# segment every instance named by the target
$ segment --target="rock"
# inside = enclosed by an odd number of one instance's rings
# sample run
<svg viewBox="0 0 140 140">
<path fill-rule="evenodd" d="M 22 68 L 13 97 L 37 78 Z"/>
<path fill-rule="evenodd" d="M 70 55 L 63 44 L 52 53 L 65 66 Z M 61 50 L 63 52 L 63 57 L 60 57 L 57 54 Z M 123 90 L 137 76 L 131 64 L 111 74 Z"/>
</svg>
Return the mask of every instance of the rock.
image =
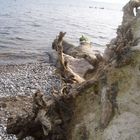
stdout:
<svg viewBox="0 0 140 140">
<path fill-rule="evenodd" d="M 75 58 L 71 56 L 68 55 L 64 55 L 65 58 L 69 64 L 69 66 L 73 71 L 79 75 L 79 76 L 84 77 L 84 76 L 88 70 L 93 70 L 94 68 L 90 63 L 83 58 Z"/>
</svg>

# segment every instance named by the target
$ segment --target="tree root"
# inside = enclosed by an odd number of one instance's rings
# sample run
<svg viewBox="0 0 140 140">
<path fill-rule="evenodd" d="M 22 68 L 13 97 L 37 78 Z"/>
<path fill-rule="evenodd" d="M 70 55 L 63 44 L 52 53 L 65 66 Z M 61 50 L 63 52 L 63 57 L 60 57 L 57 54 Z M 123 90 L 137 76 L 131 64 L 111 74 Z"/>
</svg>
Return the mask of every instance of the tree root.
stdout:
<svg viewBox="0 0 140 140">
<path fill-rule="evenodd" d="M 16 118 L 9 118 L 7 124 L 7 133 L 10 134 L 14 134 L 17 136 L 18 140 L 21 140 L 28 136 L 32 136 L 35 140 L 47 140 L 45 139 L 52 140 L 66 140 L 66 132 L 65 130 L 68 123 L 69 122 L 72 115 L 72 111 L 70 107 L 71 102 L 72 103 L 70 99 L 68 100 L 64 100 L 62 96 L 59 96 L 59 98 L 57 98 L 54 96 L 52 96 L 49 98 L 44 95 L 39 91 L 37 91 L 34 96 L 33 99 L 33 107 L 32 112 L 28 112 L 28 114 L 24 116 L 16 116 Z"/>
<path fill-rule="evenodd" d="M 56 50 L 58 55 L 58 60 L 60 64 L 60 72 L 62 77 L 64 77 L 66 83 L 80 83 L 86 80 L 84 80 L 84 79 L 74 72 L 73 71 L 69 66 L 67 60 L 65 60 L 63 53 L 63 44 L 62 46 L 63 39 L 64 35 L 65 37 L 66 31 L 65 33 L 61 32 L 60 31 L 58 38 L 55 39 L 52 45 L 52 48 Z"/>
</svg>

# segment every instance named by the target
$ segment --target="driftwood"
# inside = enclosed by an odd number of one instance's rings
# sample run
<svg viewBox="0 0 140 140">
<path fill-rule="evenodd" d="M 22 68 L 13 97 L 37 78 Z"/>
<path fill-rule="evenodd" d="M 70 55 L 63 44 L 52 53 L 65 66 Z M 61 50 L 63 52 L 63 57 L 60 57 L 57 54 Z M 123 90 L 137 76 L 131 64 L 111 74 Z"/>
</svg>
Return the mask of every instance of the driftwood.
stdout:
<svg viewBox="0 0 140 140">
<path fill-rule="evenodd" d="M 87 80 L 88 78 L 87 74 L 92 74 L 94 70 L 95 73 L 98 68 L 99 64 L 99 63 L 104 61 L 103 57 L 99 53 L 95 51 L 95 52 L 90 48 L 88 44 L 86 45 L 87 44 L 80 46 L 76 47 L 72 45 L 65 41 L 63 41 L 63 37 L 64 37 L 66 33 L 60 32 L 58 37 L 56 38 L 52 44 L 52 49 L 56 50 L 58 58 L 60 72 L 63 79 L 67 83 L 81 83 Z M 82 70 L 78 71 L 79 67 Z M 86 64 L 86 67 L 83 67 L 85 66 Z M 89 80 L 91 78 L 90 76 Z M 83 64 L 83 66 L 82 65 L 80 64 Z M 84 75 L 83 73 L 84 71 Z"/>
<path fill-rule="evenodd" d="M 57 91 L 53 88 L 51 96 L 47 96 L 43 95 L 40 91 L 37 91 L 33 97 L 32 112 L 28 112 L 25 116 L 17 116 L 13 118 L 8 118 L 7 130 L 8 134 L 15 134 L 19 140 L 23 140 L 22 139 L 28 136 L 32 136 L 36 140 L 67 140 L 67 132 L 69 124 L 73 114 L 73 104 L 75 100 L 79 95 L 86 94 L 86 92 L 93 92 L 101 98 L 101 113 L 100 124 L 101 128 L 105 128 L 109 123 L 114 113 L 114 108 L 118 108 L 117 107 L 116 99 L 118 91 L 113 88 L 109 84 L 108 86 L 107 80 L 103 77 L 107 75 L 107 70 L 109 67 L 104 60 L 100 55 L 96 56 L 97 60 L 93 61 L 92 57 L 86 55 L 85 59 L 88 59 L 96 68 L 93 75 L 91 75 L 92 79 L 88 80 L 85 80 L 76 73 L 70 68 L 64 53 L 63 48 L 63 38 L 66 33 L 60 32 L 59 37 L 53 41 L 52 47 L 56 52 L 58 56 L 58 61 L 60 64 L 59 68 L 62 79 L 64 83 L 60 91 Z"/>
<path fill-rule="evenodd" d="M 77 74 L 73 72 L 73 71 L 69 66 L 67 60 L 65 60 L 63 53 L 63 47 L 62 43 L 63 41 L 63 37 L 64 37 L 66 33 L 60 32 L 58 38 L 54 40 L 53 45 L 52 43 L 52 48 L 56 50 L 58 55 L 58 60 L 60 64 L 60 71 L 61 75 L 64 79 L 66 82 L 66 83 L 70 82 L 68 83 L 73 83 L 77 82 L 75 83 L 80 83 L 86 80 L 84 80 L 84 79 Z"/>
<path fill-rule="evenodd" d="M 73 114 L 73 104 L 78 96 L 92 91 L 100 97 L 101 97 L 101 114 L 100 125 L 103 129 L 108 125 L 114 112 L 114 106 L 117 107 L 116 100 L 117 91 L 115 91 L 115 95 L 111 88 L 102 77 L 104 77 L 109 66 L 105 64 L 102 57 L 98 56 L 98 61 L 96 62 L 98 66 L 97 69 L 91 79 L 86 81 L 84 80 L 70 69 L 67 62 L 64 57 L 62 42 L 64 37 L 65 33 L 60 32 L 59 37 L 54 41 L 52 46 L 56 51 L 58 55 L 58 59 L 60 63 L 60 73 L 62 77 L 64 84 L 61 90 L 57 91 L 53 89 L 51 96 L 47 96 L 43 95 L 40 91 L 37 91 L 33 97 L 32 112 L 28 112 L 26 116 L 17 116 L 13 118 L 8 118 L 7 129 L 8 134 L 15 134 L 19 140 L 23 140 L 22 139 L 28 136 L 32 136 L 36 140 L 67 140 L 67 132 L 69 124 Z M 110 90 L 107 88 L 110 87 Z M 103 84 L 105 81 L 105 85 Z"/>
</svg>

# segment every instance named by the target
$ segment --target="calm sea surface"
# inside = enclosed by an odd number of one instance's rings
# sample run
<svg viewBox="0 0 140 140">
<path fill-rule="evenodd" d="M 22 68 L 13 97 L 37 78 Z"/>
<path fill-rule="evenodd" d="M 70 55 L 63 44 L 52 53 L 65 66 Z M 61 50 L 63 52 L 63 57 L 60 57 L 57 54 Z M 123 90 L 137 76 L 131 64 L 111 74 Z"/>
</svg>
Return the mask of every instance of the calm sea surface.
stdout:
<svg viewBox="0 0 140 140">
<path fill-rule="evenodd" d="M 108 43 L 111 38 L 115 37 L 116 30 L 117 26 L 121 23 L 122 13 L 121 9 L 123 5 L 94 2 L 93 0 L 69 0 L 71 1 L 65 0 L 0 0 L 0 58 L 0 63 L 3 63 L 7 61 L 12 60 L 25 59 L 30 56 L 30 60 L 32 55 L 40 54 L 40 55 L 47 51 L 50 51 L 52 41 L 60 31 L 67 31 L 66 39 L 75 44 L 78 45 L 78 38 L 83 34 L 89 38 L 92 43 L 94 47 L 102 51 L 104 49 L 104 45 Z"/>
</svg>

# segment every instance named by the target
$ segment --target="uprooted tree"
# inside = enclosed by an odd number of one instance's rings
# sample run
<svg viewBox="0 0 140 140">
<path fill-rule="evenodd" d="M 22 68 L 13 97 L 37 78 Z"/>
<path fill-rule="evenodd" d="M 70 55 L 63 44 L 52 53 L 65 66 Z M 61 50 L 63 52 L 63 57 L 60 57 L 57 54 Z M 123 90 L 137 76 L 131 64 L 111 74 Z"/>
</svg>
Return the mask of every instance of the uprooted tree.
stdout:
<svg viewBox="0 0 140 140">
<path fill-rule="evenodd" d="M 64 85 L 60 91 L 55 91 L 57 90 L 53 89 L 51 94 L 49 95 L 44 95 L 40 92 L 42 91 L 37 91 L 33 97 L 33 99 L 32 112 L 28 112 L 25 116 L 17 116 L 14 118 L 9 118 L 8 121 L 7 126 L 7 130 L 8 134 L 15 134 L 19 140 L 21 140 L 27 136 L 31 136 L 35 138 L 35 140 L 66 140 L 67 138 L 67 134 L 68 132 L 66 131 L 71 120 L 73 113 L 73 105 L 75 98 L 92 86 L 95 93 L 95 94 L 99 94 L 101 97 L 101 107 L 102 105 L 101 121 L 99 127 L 103 127 L 102 128 L 106 127 L 109 122 L 109 121 L 112 116 L 113 110 L 113 108 L 118 106 L 114 103 L 116 103 L 117 89 L 115 94 L 110 92 L 112 92 L 112 87 L 108 87 L 107 82 L 106 75 L 106 71 L 104 67 L 103 68 L 104 62 L 100 61 L 103 59 L 98 59 L 99 57 L 96 58 L 98 62 L 102 64 L 103 65 L 98 65 L 98 69 L 93 69 L 93 70 L 95 74 L 92 79 L 86 80 L 71 69 L 67 60 L 67 58 L 63 52 L 63 47 L 62 43 L 65 33 L 60 32 L 58 39 L 54 41 L 55 46 L 53 42 L 53 47 L 56 51 L 58 55 L 59 65 L 59 69 Z M 100 86 L 104 87 L 103 88 L 100 92 Z M 108 115 L 106 117 L 106 111 L 108 111 Z M 113 98 L 112 95 L 114 96 Z"/>
</svg>

